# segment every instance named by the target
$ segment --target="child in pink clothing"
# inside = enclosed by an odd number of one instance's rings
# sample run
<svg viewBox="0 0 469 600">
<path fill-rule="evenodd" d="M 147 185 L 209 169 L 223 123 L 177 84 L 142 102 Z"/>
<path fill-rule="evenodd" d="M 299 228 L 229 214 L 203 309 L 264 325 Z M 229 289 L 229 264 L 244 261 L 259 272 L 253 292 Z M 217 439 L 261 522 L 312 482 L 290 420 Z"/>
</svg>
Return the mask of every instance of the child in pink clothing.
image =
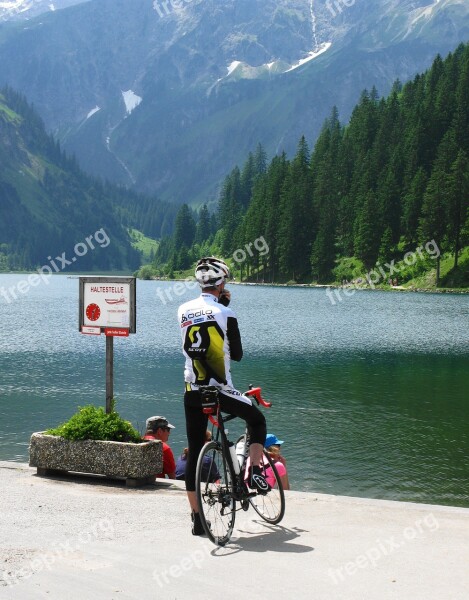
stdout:
<svg viewBox="0 0 469 600">
<path fill-rule="evenodd" d="M 279 477 L 282 483 L 284 490 L 289 490 L 290 488 L 286 466 L 286 462 L 284 458 L 280 453 L 280 446 L 285 442 L 278 439 L 276 435 L 272 434 L 267 434 L 264 446 L 266 450 L 272 459 L 276 468 Z M 270 486 L 274 488 L 275 482 L 275 476 L 271 467 L 266 470 L 266 479 Z"/>
</svg>

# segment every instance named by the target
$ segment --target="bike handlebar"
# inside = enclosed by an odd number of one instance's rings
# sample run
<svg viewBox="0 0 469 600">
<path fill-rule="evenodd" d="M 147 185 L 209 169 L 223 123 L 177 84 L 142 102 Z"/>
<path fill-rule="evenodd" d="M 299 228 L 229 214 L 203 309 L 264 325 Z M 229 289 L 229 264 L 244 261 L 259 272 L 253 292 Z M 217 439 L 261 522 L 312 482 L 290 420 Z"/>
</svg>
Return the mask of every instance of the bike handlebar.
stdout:
<svg viewBox="0 0 469 600">
<path fill-rule="evenodd" d="M 260 387 L 253 388 L 250 384 L 250 388 L 244 395 L 251 397 L 259 404 L 266 408 L 272 407 L 272 403 L 267 401 L 262 398 L 261 394 L 262 388 Z M 211 423 L 217 427 L 219 426 L 217 419 L 213 415 L 209 414 L 208 417 Z M 232 416 L 228 416 L 228 419 L 229 420 L 236 417 Z M 225 421 L 227 418 L 224 418 Z"/>
<path fill-rule="evenodd" d="M 272 403 L 267 401 L 262 398 L 261 394 L 262 388 L 258 387 L 253 389 L 251 385 L 250 388 L 245 394 L 246 396 L 253 397 L 256 401 L 259 404 L 265 407 L 266 408 L 270 408 L 272 405 Z"/>
</svg>

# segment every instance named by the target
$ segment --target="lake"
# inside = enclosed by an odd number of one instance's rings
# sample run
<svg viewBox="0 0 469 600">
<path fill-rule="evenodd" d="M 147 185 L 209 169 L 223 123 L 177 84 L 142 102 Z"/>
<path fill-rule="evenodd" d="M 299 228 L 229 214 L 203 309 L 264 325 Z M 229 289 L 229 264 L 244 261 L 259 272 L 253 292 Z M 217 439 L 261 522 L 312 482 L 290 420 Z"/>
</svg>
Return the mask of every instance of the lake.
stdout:
<svg viewBox="0 0 469 600">
<path fill-rule="evenodd" d="M 242 391 L 251 383 L 263 387 L 263 395 L 274 403 L 266 413 L 269 431 L 285 441 L 283 448 L 293 489 L 335 494 L 452 505 L 469 506 L 469 295 L 359 291 L 332 304 L 324 289 L 232 285 L 232 306 L 238 316 L 245 352 L 243 362 L 233 365 L 233 382 Z M 30 434 L 65 422 L 80 406 L 91 403 L 105 406 L 105 338 L 78 333 L 78 280 L 58 274 L 9 303 L 0 295 L 0 460 L 27 461 Z M 185 445 L 182 372 L 183 365 L 176 311 L 179 303 L 197 295 L 192 289 L 176 296 L 173 282 L 137 282 L 137 335 L 115 341 L 115 393 L 118 411 L 141 431 L 148 415 L 165 415 L 176 427 L 169 440 L 176 457 Z M 24 275 L 0 275 L 0 289 L 17 285 Z M 242 427 L 232 426 L 233 438 Z"/>
</svg>

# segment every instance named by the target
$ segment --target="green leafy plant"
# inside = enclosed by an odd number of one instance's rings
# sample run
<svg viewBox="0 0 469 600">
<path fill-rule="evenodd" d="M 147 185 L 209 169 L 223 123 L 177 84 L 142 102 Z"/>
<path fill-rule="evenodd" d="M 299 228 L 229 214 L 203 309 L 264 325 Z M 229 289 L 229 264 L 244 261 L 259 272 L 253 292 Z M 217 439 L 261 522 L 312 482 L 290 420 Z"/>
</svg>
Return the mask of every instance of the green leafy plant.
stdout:
<svg viewBox="0 0 469 600">
<path fill-rule="evenodd" d="M 342 283 L 343 280 L 351 281 L 361 277 L 364 279 L 366 274 L 366 269 L 362 261 L 355 257 L 343 257 L 337 261 L 337 265 L 333 270 L 333 277 L 336 282 Z"/>
<path fill-rule="evenodd" d="M 108 415 L 102 407 L 98 408 L 92 405 L 80 407 L 78 412 L 74 415 L 66 422 L 56 428 L 47 430 L 46 434 L 62 437 L 71 440 L 94 440 L 128 442 L 141 442 L 141 437 L 138 431 L 134 429 L 130 422 L 123 420 L 114 409 L 114 402 L 111 411 Z"/>
</svg>

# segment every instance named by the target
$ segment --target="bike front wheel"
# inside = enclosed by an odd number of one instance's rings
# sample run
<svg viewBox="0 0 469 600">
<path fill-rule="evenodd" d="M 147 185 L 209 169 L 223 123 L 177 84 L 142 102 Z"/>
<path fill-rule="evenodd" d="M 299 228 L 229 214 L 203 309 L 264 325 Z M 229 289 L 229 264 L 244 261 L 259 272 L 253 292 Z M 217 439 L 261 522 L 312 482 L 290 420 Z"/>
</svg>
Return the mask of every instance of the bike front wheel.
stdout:
<svg viewBox="0 0 469 600">
<path fill-rule="evenodd" d="M 262 470 L 262 474 L 271 486 L 271 490 L 264 495 L 259 494 L 249 499 L 251 505 L 258 514 L 267 522 L 273 524 L 279 523 L 283 518 L 285 511 L 285 497 L 282 483 L 279 476 L 276 468 L 269 454 L 264 449 L 264 457 Z"/>
<path fill-rule="evenodd" d="M 221 447 L 217 442 L 211 441 L 203 447 L 198 459 L 196 474 L 196 491 L 201 521 L 208 538 L 214 543 L 223 547 L 230 539 L 234 528 L 236 510 L 233 487 L 234 483 L 234 476 L 223 454 Z"/>
</svg>

